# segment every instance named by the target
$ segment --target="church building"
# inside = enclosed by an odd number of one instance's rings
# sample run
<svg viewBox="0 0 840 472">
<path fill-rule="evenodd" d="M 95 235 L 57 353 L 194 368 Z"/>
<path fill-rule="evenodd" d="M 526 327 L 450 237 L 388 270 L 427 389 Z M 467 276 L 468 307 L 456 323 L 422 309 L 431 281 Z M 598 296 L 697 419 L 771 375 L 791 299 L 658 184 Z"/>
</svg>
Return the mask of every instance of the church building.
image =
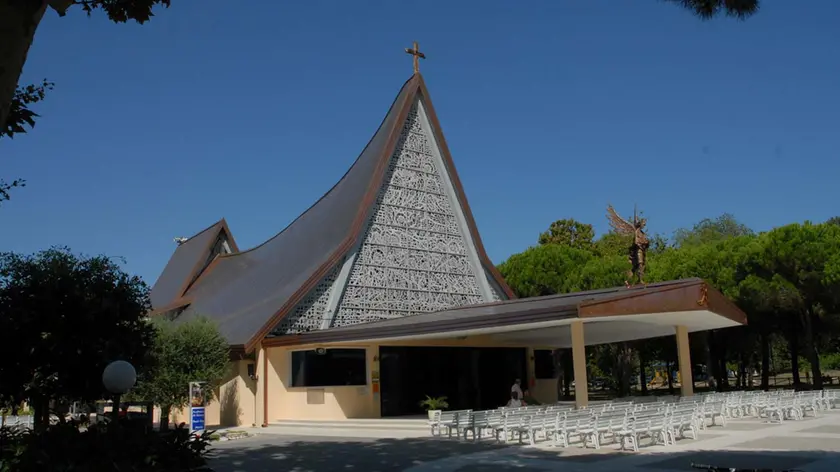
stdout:
<svg viewBox="0 0 840 472">
<path fill-rule="evenodd" d="M 423 411 L 418 402 L 427 396 L 447 396 L 451 408 L 495 408 L 507 402 L 511 385 L 518 377 L 540 402 L 557 401 L 557 381 L 549 349 L 571 347 L 575 350 L 576 395 L 585 403 L 586 390 L 584 345 L 673 334 L 688 367 L 688 332 L 743 324 L 746 316 L 702 280 L 683 280 L 640 289 L 619 289 L 517 300 L 486 254 L 428 90 L 415 64 L 415 72 L 403 85 L 376 132 L 348 171 L 323 197 L 274 237 L 254 248 L 241 251 L 224 219 L 180 243 L 150 292 L 154 314 L 181 321 L 202 315 L 216 323 L 231 345 L 232 372 L 208 410 L 208 425 L 266 425 L 280 420 L 367 418 L 418 414 Z"/>
</svg>

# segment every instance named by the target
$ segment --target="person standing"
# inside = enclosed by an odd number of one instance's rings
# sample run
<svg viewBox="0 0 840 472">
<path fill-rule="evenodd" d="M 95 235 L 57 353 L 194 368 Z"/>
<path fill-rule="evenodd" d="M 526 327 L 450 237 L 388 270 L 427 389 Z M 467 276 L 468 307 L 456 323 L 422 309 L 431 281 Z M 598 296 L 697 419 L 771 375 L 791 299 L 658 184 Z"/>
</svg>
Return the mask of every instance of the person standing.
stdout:
<svg viewBox="0 0 840 472">
<path fill-rule="evenodd" d="M 511 397 L 509 401 L 506 405 L 507 408 L 519 408 L 523 406 L 525 406 L 515 391 L 511 391 Z"/>
<path fill-rule="evenodd" d="M 511 387 L 511 393 L 516 393 L 517 395 L 517 399 L 521 399 L 523 396 L 523 392 L 521 388 L 521 379 L 517 378 L 514 383 Z"/>
</svg>

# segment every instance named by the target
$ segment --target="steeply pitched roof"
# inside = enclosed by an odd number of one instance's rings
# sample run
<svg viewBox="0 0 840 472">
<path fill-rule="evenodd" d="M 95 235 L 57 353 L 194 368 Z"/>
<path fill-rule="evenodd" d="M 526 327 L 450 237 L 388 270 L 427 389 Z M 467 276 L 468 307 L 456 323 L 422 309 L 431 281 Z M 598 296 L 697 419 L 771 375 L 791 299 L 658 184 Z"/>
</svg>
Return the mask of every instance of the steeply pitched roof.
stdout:
<svg viewBox="0 0 840 472">
<path fill-rule="evenodd" d="M 232 345 L 243 345 L 249 351 L 320 282 L 322 278 L 339 263 L 357 241 L 372 208 L 409 110 L 417 97 L 422 96 L 434 133 L 438 138 L 442 156 L 462 207 L 482 265 L 511 299 L 514 295 L 486 254 L 449 152 L 422 76 L 416 73 L 403 86 L 380 126 L 364 150 L 348 171 L 332 189 L 281 232 L 261 245 L 247 251 L 217 257 L 187 292 L 181 301 L 191 305 L 181 316 L 205 316 L 217 322 L 223 334 Z"/>
<path fill-rule="evenodd" d="M 226 222 L 222 219 L 194 235 L 178 246 L 151 290 L 150 299 L 153 310 L 157 312 L 176 304 L 186 291 L 207 262 L 213 244 L 222 232 L 224 232 L 234 250 L 238 250 Z"/>
</svg>

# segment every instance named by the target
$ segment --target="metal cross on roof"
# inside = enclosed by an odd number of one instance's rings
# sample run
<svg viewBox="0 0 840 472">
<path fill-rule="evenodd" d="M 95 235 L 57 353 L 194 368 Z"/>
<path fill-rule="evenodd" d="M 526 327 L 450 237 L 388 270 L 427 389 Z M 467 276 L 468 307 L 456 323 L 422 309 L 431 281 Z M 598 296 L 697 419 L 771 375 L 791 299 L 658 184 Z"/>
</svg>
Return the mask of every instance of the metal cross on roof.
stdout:
<svg viewBox="0 0 840 472">
<path fill-rule="evenodd" d="M 405 53 L 413 55 L 413 63 L 414 73 L 417 74 L 419 73 L 419 59 L 425 59 L 425 53 L 420 52 L 418 42 L 414 41 L 413 44 L 413 48 L 405 48 Z"/>
</svg>

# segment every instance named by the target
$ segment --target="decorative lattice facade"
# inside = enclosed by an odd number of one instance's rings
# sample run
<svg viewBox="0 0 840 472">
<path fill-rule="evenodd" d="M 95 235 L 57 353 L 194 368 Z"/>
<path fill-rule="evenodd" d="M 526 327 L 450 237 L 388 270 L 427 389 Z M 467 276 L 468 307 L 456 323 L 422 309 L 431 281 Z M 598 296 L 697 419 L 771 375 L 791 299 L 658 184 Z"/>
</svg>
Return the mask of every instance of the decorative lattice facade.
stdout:
<svg viewBox="0 0 840 472">
<path fill-rule="evenodd" d="M 473 266 L 477 258 L 462 229 L 457 209 L 458 201 L 448 183 L 430 131 L 416 104 L 409 113 L 389 165 L 358 249 L 345 260 L 337 264 L 324 278 L 273 331 L 272 335 L 292 334 L 318 330 L 325 326 L 337 327 L 432 312 L 454 307 L 507 299 L 485 269 Z M 341 269 L 346 264 L 351 264 L 349 274 Z M 482 284 L 489 289 L 489 299 L 482 290 Z"/>
<path fill-rule="evenodd" d="M 348 279 L 332 325 L 336 327 L 431 312 L 453 307 L 486 302 L 469 255 L 470 247 L 464 239 L 454 207 L 457 203 L 448 193 L 438 158 L 434 153 L 432 140 L 419 115 L 416 104 L 410 112 L 391 160 L 385 178 Z"/>
<path fill-rule="evenodd" d="M 301 333 L 321 329 L 324 318 L 332 317 L 332 312 L 328 312 L 328 301 L 333 290 L 338 290 L 336 279 L 343 263 L 339 263 L 317 285 L 278 325 L 270 335 L 277 335 Z"/>
<path fill-rule="evenodd" d="M 485 272 L 485 275 L 489 281 L 491 281 L 490 288 L 491 286 L 491 297 L 493 302 L 501 301 L 507 299 L 507 297 L 498 285 L 493 279 L 491 275 Z"/>
</svg>

